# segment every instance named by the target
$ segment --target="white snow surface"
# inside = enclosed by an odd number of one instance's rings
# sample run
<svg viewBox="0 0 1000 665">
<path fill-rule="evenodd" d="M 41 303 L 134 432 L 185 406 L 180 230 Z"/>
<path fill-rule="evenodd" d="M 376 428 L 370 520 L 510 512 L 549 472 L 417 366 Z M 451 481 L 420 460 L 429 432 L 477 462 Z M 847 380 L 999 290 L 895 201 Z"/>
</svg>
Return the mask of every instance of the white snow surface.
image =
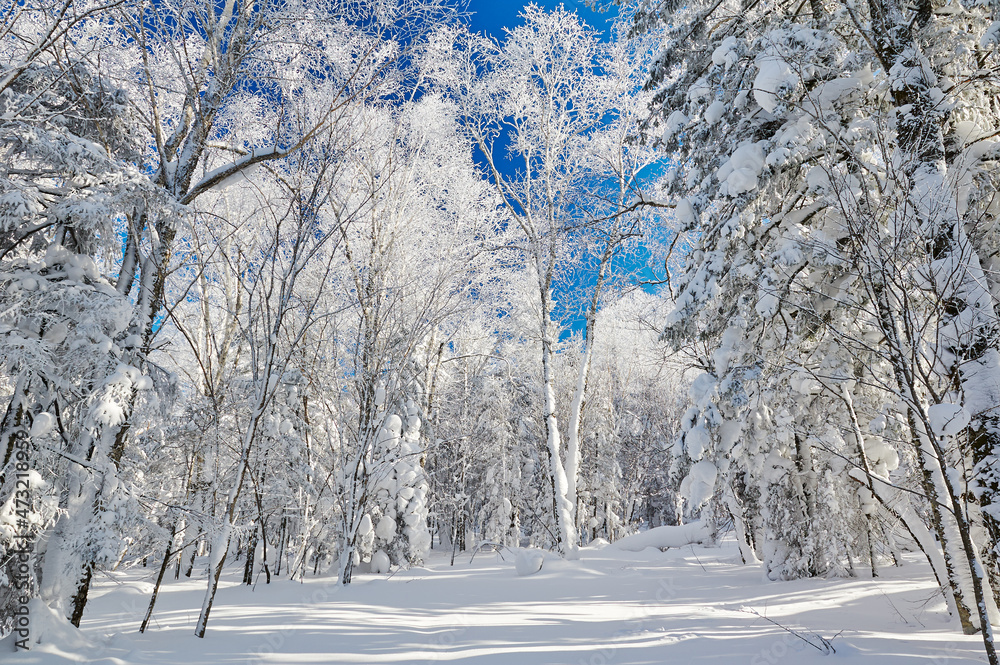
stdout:
<svg viewBox="0 0 1000 665">
<path fill-rule="evenodd" d="M 793 85 L 795 81 L 794 73 L 787 63 L 781 58 L 773 55 L 769 55 L 758 59 L 758 72 L 754 82 L 753 94 L 756 101 L 767 113 L 774 113 L 779 100 L 777 93 L 784 86 Z"/>
<path fill-rule="evenodd" d="M 56 421 L 54 416 L 47 412 L 41 412 L 35 415 L 35 416 L 29 431 L 29 437 L 35 438 L 45 436 L 54 426 Z"/>
<path fill-rule="evenodd" d="M 719 181 L 724 184 L 725 193 L 731 197 L 754 190 L 758 187 L 758 178 L 765 167 L 765 156 L 762 148 L 756 143 L 744 143 L 733 152 L 729 160 L 720 167 L 716 174 Z"/>
<path fill-rule="evenodd" d="M 737 49 L 739 42 L 735 36 L 729 36 L 713 51 L 712 58 L 713 64 L 723 67 L 728 70 L 732 66 L 738 62 L 739 56 Z"/>
<path fill-rule="evenodd" d="M 278 577 L 271 585 L 241 586 L 241 563 L 226 568 L 204 640 L 193 636 L 205 579 L 165 580 L 149 630 L 142 636 L 136 631 L 151 590 L 155 566 L 99 577 L 82 624 L 83 645 L 71 630 L 62 637 L 48 625 L 49 640 L 30 651 L 0 656 L 4 665 L 60 665 L 85 662 L 95 665 L 231 665 L 402 664 L 445 662 L 466 665 L 573 665 L 597 662 L 631 665 L 662 663 L 767 663 L 771 665 L 903 665 L 943 663 L 958 665 L 984 662 L 981 638 L 962 635 L 958 622 L 949 618 L 926 563 L 918 554 L 908 554 L 903 568 L 883 567 L 878 579 L 818 579 L 766 582 L 759 565 L 742 565 L 735 543 L 727 539 L 720 548 L 689 547 L 633 553 L 610 547 L 582 548 L 580 561 L 546 560 L 542 570 L 526 578 L 515 572 L 515 553 L 505 549 L 498 555 L 459 553 L 454 568 L 448 565 L 450 553 L 432 552 L 426 567 L 400 571 L 392 576 L 357 573 L 349 587 L 338 586 L 335 577 L 308 577 L 302 584 Z M 836 653 L 827 657 L 753 612 L 809 635 L 832 637 Z M 199 560 L 196 570 L 204 571 L 206 560 Z"/>
<path fill-rule="evenodd" d="M 86 635 L 66 621 L 46 605 L 38 598 L 34 598 L 29 601 L 30 631 L 29 641 L 32 650 L 41 651 L 50 648 L 60 650 L 86 652 L 91 645 Z M 8 663 L 7 658 L 10 649 L 9 641 L 13 638 L 13 634 L 0 641 L 0 654 L 4 654 L 4 663 Z M 49 662 L 44 660 L 35 662 Z"/>
<path fill-rule="evenodd" d="M 710 461 L 703 459 L 694 464 L 680 486 L 681 493 L 689 502 L 693 506 L 700 506 L 707 502 L 714 493 L 717 474 L 717 467 Z M 692 540 L 691 542 L 697 542 L 697 540 Z"/>
<path fill-rule="evenodd" d="M 683 128 L 687 124 L 689 120 L 685 114 L 680 111 L 674 111 L 668 118 L 664 127 L 663 140 L 666 141 Z"/>
<path fill-rule="evenodd" d="M 540 571 L 544 564 L 545 556 L 542 551 L 535 549 L 525 549 L 518 552 L 515 557 L 515 570 L 519 576 L 526 576 L 534 574 Z"/>
<path fill-rule="evenodd" d="M 725 103 L 720 100 L 712 102 L 706 110 L 704 116 L 706 122 L 711 125 L 715 124 L 725 115 L 726 109 Z"/>
<path fill-rule="evenodd" d="M 970 424 L 970 416 L 967 410 L 961 405 L 948 403 L 932 404 L 928 409 L 928 417 L 932 430 L 936 436 L 955 436 Z"/>
</svg>

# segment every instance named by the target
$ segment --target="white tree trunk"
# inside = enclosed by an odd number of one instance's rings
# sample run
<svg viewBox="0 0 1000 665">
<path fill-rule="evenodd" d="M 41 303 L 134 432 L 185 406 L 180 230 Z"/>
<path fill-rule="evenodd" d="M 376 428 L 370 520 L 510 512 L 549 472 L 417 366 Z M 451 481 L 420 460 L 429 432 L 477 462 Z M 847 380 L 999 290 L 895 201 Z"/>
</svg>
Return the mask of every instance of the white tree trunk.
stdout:
<svg viewBox="0 0 1000 665">
<path fill-rule="evenodd" d="M 593 343 L 591 337 L 593 329 L 589 330 L 573 396 L 570 407 L 569 424 L 567 440 L 566 466 L 567 486 L 567 498 L 573 508 L 574 516 L 578 513 L 578 500 L 577 491 L 579 468 L 581 459 L 580 430 L 582 418 L 582 413 L 592 356 Z"/>
<path fill-rule="evenodd" d="M 547 441 L 553 485 L 555 508 L 561 548 L 565 557 L 571 560 L 579 558 L 574 516 L 574 507 L 568 496 L 569 486 L 566 470 L 563 463 L 555 400 L 551 341 L 547 339 L 543 341 L 543 389 L 545 404 L 545 417 Z"/>
</svg>

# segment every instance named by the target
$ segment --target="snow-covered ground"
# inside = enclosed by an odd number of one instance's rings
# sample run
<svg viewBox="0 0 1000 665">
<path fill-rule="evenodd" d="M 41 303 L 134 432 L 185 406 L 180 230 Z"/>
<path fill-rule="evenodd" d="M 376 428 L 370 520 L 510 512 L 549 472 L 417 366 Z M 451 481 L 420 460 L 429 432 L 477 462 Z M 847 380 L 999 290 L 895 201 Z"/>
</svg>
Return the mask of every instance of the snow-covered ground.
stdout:
<svg viewBox="0 0 1000 665">
<path fill-rule="evenodd" d="M 470 553 L 461 553 L 452 568 L 445 554 L 435 553 L 426 566 L 386 576 L 356 574 L 349 588 L 338 587 L 333 578 L 309 578 L 302 584 L 281 579 L 265 587 L 262 577 L 255 589 L 237 584 L 242 570 L 233 566 L 218 594 L 205 640 L 192 636 L 204 589 L 203 580 L 166 581 L 150 630 L 143 636 L 136 631 L 151 589 L 152 568 L 126 572 L 101 581 L 94 594 L 82 629 L 91 646 L 39 645 L 32 652 L 3 657 L 4 664 L 81 662 L 106 665 L 149 663 L 168 665 L 411 663 L 442 662 L 505 665 L 658 665 L 664 663 L 745 663 L 752 665 L 835 663 L 955 665 L 985 661 L 979 637 L 963 635 L 946 614 L 926 564 L 914 555 L 903 568 L 884 569 L 879 579 L 816 579 L 779 583 L 763 581 L 759 567 L 740 565 L 736 548 L 729 543 L 721 548 L 686 547 L 662 552 L 650 548 L 639 553 L 585 548 L 579 562 L 564 562 L 548 555 L 540 573 L 518 577 L 513 555 L 478 554 L 470 565 Z M 814 640 L 814 633 L 831 640 L 837 653 L 827 656 L 763 618 L 771 619 Z"/>
</svg>

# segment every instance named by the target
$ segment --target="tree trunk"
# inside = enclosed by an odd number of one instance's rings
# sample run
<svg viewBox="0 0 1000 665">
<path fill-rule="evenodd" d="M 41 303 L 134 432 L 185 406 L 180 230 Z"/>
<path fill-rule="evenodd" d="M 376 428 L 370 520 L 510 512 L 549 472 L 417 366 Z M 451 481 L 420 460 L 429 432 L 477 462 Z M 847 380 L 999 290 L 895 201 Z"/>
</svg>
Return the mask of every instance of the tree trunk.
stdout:
<svg viewBox="0 0 1000 665">
<path fill-rule="evenodd" d="M 854 407 L 853 398 L 846 384 L 842 384 L 843 398 L 847 406 L 856 442 L 857 451 L 861 467 L 867 481 L 867 487 L 859 490 L 859 498 L 867 526 L 866 537 L 873 579 L 878 577 L 875 555 L 872 539 L 872 534 L 875 526 L 871 513 L 865 510 L 865 503 L 875 500 L 873 482 L 864 442 L 863 432 Z"/>
<path fill-rule="evenodd" d="M 259 538 L 257 528 L 254 528 L 250 536 L 246 551 L 246 557 L 244 565 L 243 580 L 243 584 L 248 585 L 253 585 L 253 575 L 255 556 Z"/>
<path fill-rule="evenodd" d="M 154 609 L 160 587 L 166 570 L 171 560 L 174 541 L 177 530 L 175 522 L 168 539 L 166 548 L 148 606 L 146 613 L 139 629 L 139 633 L 144 633 L 147 627 Z"/>
<path fill-rule="evenodd" d="M 990 312 L 975 310 L 996 325 L 991 298 L 977 298 L 977 292 L 986 289 L 973 273 L 980 273 L 978 257 L 967 253 L 970 243 L 961 241 L 964 233 L 949 185 L 942 128 L 945 109 L 931 94 L 938 83 L 925 66 L 918 41 L 909 28 L 893 22 L 903 15 L 901 8 L 890 5 L 890 0 L 868 0 L 876 49 L 882 62 L 891 67 L 904 67 L 921 75 L 908 78 L 892 88 L 891 94 L 898 113 L 897 140 L 915 218 L 912 223 L 927 245 L 929 278 L 941 303 L 938 344 L 958 360 L 967 360 L 953 378 L 967 401 L 979 402 L 984 386 L 979 383 L 988 379 L 993 387 L 997 386 L 998 355 L 994 344 L 961 343 L 956 338 L 949 349 L 950 326 L 970 307 L 981 308 L 986 303 Z M 968 566 L 987 658 L 990 665 L 1000 665 L 995 649 L 988 605 L 983 593 L 989 588 L 961 499 L 961 490 L 946 471 L 948 460 L 942 442 L 937 440 L 925 417 L 921 417 L 920 450 L 927 444 L 924 466 L 933 465 L 933 475 L 942 482 Z M 945 257 L 956 259 L 961 274 L 936 275 Z M 910 382 L 904 395 L 912 411 L 920 408 L 920 402 Z M 930 20 L 930 3 L 924 2 L 918 14 L 920 29 Z M 975 338 L 989 333 L 977 325 L 972 332 Z M 938 362 L 945 367 L 953 365 L 944 356 Z M 980 408 L 971 408 L 976 417 L 985 411 Z"/>
<path fill-rule="evenodd" d="M 84 567 L 80 580 L 76 587 L 76 592 L 71 600 L 72 610 L 69 620 L 72 625 L 79 628 L 87 601 L 90 586 L 93 574 L 93 563 Z"/>
<path fill-rule="evenodd" d="M 153 251 L 142 264 L 137 313 L 130 331 L 141 331 L 141 346 L 129 359 L 135 366 L 144 367 L 153 342 L 159 311 L 162 306 L 165 281 L 172 252 L 172 243 L 176 233 L 175 222 L 171 219 L 157 223 Z M 104 456 L 114 465 L 114 474 L 120 466 L 138 397 L 138 391 L 133 383 L 129 389 L 129 395 L 124 404 L 124 418 L 116 428 L 107 430 L 99 424 L 91 430 L 85 436 L 89 439 L 87 461 L 101 461 Z M 95 565 L 95 561 L 87 560 L 83 564 L 71 601 L 73 608 L 70 621 L 78 626 L 87 603 L 90 585 Z M 104 509 L 101 497 L 107 482 L 102 482 L 101 491 L 94 493 L 89 519 L 97 519 Z"/>
<path fill-rule="evenodd" d="M 546 319 L 544 337 L 542 344 L 544 415 L 547 447 L 550 460 L 550 472 L 553 485 L 555 515 L 559 537 L 559 546 L 566 558 L 571 560 L 578 558 L 578 553 L 573 506 L 568 498 L 569 485 L 566 471 L 563 465 L 554 391 L 553 342 L 548 331 L 552 324 Z"/>
<path fill-rule="evenodd" d="M 973 634 L 977 630 L 971 619 L 972 613 L 965 599 L 965 593 L 957 572 L 952 536 L 947 530 L 941 508 L 940 493 L 933 462 L 927 458 L 927 451 L 921 441 L 919 427 L 912 402 L 918 401 L 910 377 L 909 368 L 903 352 L 904 347 L 900 331 L 890 308 L 884 285 L 876 278 L 871 286 L 881 333 L 885 336 L 891 365 L 899 393 L 908 403 L 906 413 L 911 442 L 920 468 L 920 482 L 929 507 L 931 524 L 942 552 L 948 595 L 951 599 L 949 606 L 954 607 L 965 634 Z"/>
<path fill-rule="evenodd" d="M 203 604 L 196 626 L 195 636 L 203 639 L 207 627 L 207 623 L 217 590 L 229 547 L 231 534 L 231 523 L 227 522 L 220 531 L 212 548 L 212 560 L 209 567 L 209 584 Z"/>
<path fill-rule="evenodd" d="M 270 371 L 263 376 L 263 383 L 259 385 L 256 404 L 244 435 L 240 459 L 238 463 L 238 477 L 227 498 L 226 511 L 224 517 L 225 523 L 212 547 L 212 561 L 209 568 L 209 584 L 196 627 L 195 636 L 203 638 L 207 627 L 207 623 L 228 551 L 233 526 L 235 522 L 238 501 L 245 479 L 251 450 L 256 439 L 256 434 L 269 397 Z"/>
</svg>

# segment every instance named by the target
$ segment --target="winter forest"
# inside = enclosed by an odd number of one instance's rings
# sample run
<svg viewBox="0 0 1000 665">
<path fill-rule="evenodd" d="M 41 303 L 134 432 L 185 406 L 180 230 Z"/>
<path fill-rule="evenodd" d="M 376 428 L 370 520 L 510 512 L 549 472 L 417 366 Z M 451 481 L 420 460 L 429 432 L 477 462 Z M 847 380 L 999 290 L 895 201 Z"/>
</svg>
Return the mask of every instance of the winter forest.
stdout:
<svg viewBox="0 0 1000 665">
<path fill-rule="evenodd" d="M 517 21 L 488 34 L 469 23 L 478 3 L 419 0 L 3 0 L 0 54 L 0 646 L 4 663 L 304 663 L 309 662 L 644 663 L 726 656 L 727 662 L 803 663 L 833 655 L 851 662 L 999 663 L 992 634 L 1000 619 L 1000 3 L 992 0 L 658 0 L 516 7 Z"/>
</svg>

